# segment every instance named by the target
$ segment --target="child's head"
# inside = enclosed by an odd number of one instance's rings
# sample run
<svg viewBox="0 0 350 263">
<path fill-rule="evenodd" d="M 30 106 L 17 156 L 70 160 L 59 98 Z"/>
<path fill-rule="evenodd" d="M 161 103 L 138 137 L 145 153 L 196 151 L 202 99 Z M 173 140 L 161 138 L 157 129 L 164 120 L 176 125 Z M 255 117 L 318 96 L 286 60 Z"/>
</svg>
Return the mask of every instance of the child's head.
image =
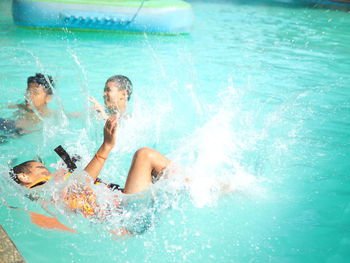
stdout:
<svg viewBox="0 0 350 263">
<path fill-rule="evenodd" d="M 10 170 L 10 177 L 17 183 L 27 188 L 32 188 L 41 185 L 45 183 L 50 179 L 51 175 L 49 171 L 45 166 L 45 165 L 40 162 L 34 160 L 30 160 L 22 163 L 14 167 Z"/>
<path fill-rule="evenodd" d="M 26 100 L 26 105 L 29 109 L 31 106 L 29 102 L 30 101 L 33 106 L 37 109 L 39 110 L 46 106 L 51 100 L 53 92 L 51 88 L 55 85 L 54 84 L 52 77 L 48 75 L 44 75 L 40 73 L 36 73 L 36 74 L 37 75 L 28 77 L 27 81 Z"/>
<path fill-rule="evenodd" d="M 131 99 L 130 98 L 132 93 L 132 82 L 125 76 L 120 75 L 116 75 L 111 77 L 106 81 L 104 89 L 104 101 L 105 105 L 108 109 L 115 110 L 121 112 L 125 112 L 126 108 L 127 101 Z"/>
</svg>

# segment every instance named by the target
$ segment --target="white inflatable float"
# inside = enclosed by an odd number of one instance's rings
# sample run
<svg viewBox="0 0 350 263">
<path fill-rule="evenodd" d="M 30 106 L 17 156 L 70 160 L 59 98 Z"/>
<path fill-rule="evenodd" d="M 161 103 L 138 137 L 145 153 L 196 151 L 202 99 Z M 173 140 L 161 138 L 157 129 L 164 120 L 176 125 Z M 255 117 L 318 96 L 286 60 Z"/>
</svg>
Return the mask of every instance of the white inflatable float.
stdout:
<svg viewBox="0 0 350 263">
<path fill-rule="evenodd" d="M 190 4 L 180 0 L 13 0 L 13 4 L 12 9 L 14 21 L 17 25 L 32 28 L 63 28 L 89 30 L 97 30 L 158 33 L 172 34 L 189 33 L 193 23 L 193 18 L 192 9 Z"/>
</svg>

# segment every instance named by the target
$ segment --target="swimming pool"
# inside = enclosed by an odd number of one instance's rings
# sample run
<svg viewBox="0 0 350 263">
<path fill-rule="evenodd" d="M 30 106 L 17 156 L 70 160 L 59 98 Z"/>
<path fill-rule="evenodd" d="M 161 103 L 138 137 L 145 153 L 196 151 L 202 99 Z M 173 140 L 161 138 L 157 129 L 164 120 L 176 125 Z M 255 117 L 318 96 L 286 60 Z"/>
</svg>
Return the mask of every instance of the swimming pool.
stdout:
<svg viewBox="0 0 350 263">
<path fill-rule="evenodd" d="M 72 153 L 78 153 L 85 157 L 93 155 L 102 137 L 102 123 L 95 120 L 89 110 L 88 94 L 101 100 L 104 81 L 113 74 L 124 74 L 134 82 L 134 93 L 128 110 L 133 116 L 122 128 L 118 144 L 103 173 L 103 178 L 117 182 L 123 182 L 133 150 L 143 146 L 155 148 L 188 167 L 194 179 L 193 185 L 187 190 L 164 195 L 164 203 L 171 204 L 171 209 L 164 208 L 159 214 L 154 226 L 144 234 L 124 240 L 114 240 L 102 224 L 94 224 L 81 217 L 60 217 L 63 223 L 77 229 L 78 233 L 42 229 L 30 223 L 28 215 L 22 211 L 9 209 L 1 203 L 0 221 L 28 262 L 207 262 L 345 262 L 349 255 L 349 228 L 350 114 L 349 42 L 350 13 L 343 10 L 315 9 L 301 4 L 268 1 L 191 1 L 195 15 L 195 24 L 191 35 L 169 36 L 26 30 L 14 26 L 11 19 L 9 1 L 1 1 L 0 31 L 1 105 L 21 100 L 25 87 L 26 77 L 36 72 L 52 74 L 57 81 L 57 90 L 52 107 L 70 112 L 82 112 L 80 119 L 62 118 L 44 124 L 43 131 L 21 137 L 1 145 L 0 165 L 4 171 L 8 167 L 8 160 L 17 158 L 16 162 L 40 155 L 48 164 L 58 162 L 52 150 L 60 143 Z M 44 213 L 33 203 L 14 194 L 3 171 L 0 186 L 2 199 L 11 205 L 21 205 L 29 210 Z M 230 181 L 237 190 L 223 196 L 214 188 L 218 180 Z M 171 193 L 174 183 L 161 185 Z M 11 115 L 9 110 L 1 109 L 1 117 Z"/>
</svg>

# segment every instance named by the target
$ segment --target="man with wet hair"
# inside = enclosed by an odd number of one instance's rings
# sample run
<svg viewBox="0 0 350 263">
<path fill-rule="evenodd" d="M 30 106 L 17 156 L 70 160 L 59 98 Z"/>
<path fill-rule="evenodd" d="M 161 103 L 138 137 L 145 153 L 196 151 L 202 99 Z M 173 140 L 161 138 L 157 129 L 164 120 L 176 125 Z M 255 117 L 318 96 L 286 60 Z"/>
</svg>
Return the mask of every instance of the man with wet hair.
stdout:
<svg viewBox="0 0 350 263">
<path fill-rule="evenodd" d="M 27 78 L 27 87 L 25 97 L 25 101 L 22 103 L 8 106 L 11 108 L 19 108 L 28 111 L 32 111 L 33 108 L 39 112 L 44 114 L 47 109 L 47 105 L 51 100 L 53 93 L 53 89 L 55 85 L 53 79 L 50 75 L 45 75 L 40 73 L 36 73 L 35 76 L 31 76 Z"/>
<path fill-rule="evenodd" d="M 40 73 L 36 73 L 35 76 L 28 77 L 27 82 L 27 86 L 25 96 L 25 101 L 22 103 L 13 105 L 9 105 L 8 108 L 17 109 L 15 113 L 13 118 L 7 119 L 0 118 L 0 127 L 1 135 L 0 142 L 2 137 L 13 137 L 18 135 L 23 134 L 28 132 L 28 128 L 30 128 L 41 121 L 41 117 L 46 117 L 51 116 L 52 112 L 47 106 L 50 101 L 51 101 L 53 93 L 54 81 L 50 75 L 45 75 Z"/>
<path fill-rule="evenodd" d="M 27 188 L 33 188 L 34 186 L 38 186 L 43 184 L 47 182 L 49 178 L 50 174 L 49 170 L 45 167 L 42 163 L 35 160 L 31 160 L 24 162 L 14 167 L 10 170 L 10 177 L 17 183 Z"/>
<path fill-rule="evenodd" d="M 97 193 L 94 193 L 89 184 L 98 182 L 98 177 L 110 153 L 116 142 L 117 116 L 115 115 L 108 118 L 104 127 L 104 140 L 97 152 L 85 168 L 85 172 L 89 175 L 86 184 L 77 188 L 76 185 L 68 185 L 62 196 L 62 201 L 68 209 L 81 213 L 86 216 L 91 216 L 96 214 L 98 210 Z M 125 184 L 124 189 L 116 188 L 126 194 L 132 194 L 137 193 L 146 189 L 151 185 L 154 180 L 159 178 L 170 164 L 170 160 L 156 150 L 148 148 L 142 148 L 135 152 Z M 46 182 L 52 179 L 56 181 L 63 180 L 70 174 L 52 174 L 43 163 L 32 160 L 20 164 L 14 167 L 10 171 L 10 177 L 19 184 L 29 189 L 40 187 L 44 187 Z M 107 186 L 105 191 L 110 191 Z"/>
<path fill-rule="evenodd" d="M 30 160 L 22 163 L 12 168 L 10 172 L 10 176 L 16 183 L 20 184 L 23 182 L 18 178 L 17 174 L 18 175 L 23 173 L 26 174 L 30 173 L 31 162 L 32 163 L 36 162 L 34 160 Z"/>
<path fill-rule="evenodd" d="M 54 82 L 52 76 L 48 75 L 45 75 L 40 73 L 36 73 L 35 76 L 31 76 L 27 78 L 27 86 L 34 85 L 36 86 L 41 85 L 45 90 L 48 95 L 52 95 L 53 94 L 53 90 L 52 89 L 54 86 Z"/>
<path fill-rule="evenodd" d="M 99 114 L 102 119 L 106 119 L 113 114 L 117 114 L 124 117 L 127 107 L 127 103 L 130 99 L 132 92 L 133 87 L 132 83 L 128 77 L 121 75 L 115 75 L 109 78 L 108 78 L 105 84 L 103 97 L 104 99 L 104 103 L 105 107 L 102 106 L 95 98 L 91 97 L 89 99 L 94 105 L 95 110 Z"/>
</svg>

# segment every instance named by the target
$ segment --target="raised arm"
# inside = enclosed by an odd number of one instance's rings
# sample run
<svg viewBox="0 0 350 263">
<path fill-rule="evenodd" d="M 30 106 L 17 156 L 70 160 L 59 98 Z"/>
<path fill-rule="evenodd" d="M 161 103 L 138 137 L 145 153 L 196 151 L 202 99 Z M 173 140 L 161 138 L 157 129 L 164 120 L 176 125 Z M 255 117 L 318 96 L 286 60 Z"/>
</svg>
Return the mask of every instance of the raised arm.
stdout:
<svg viewBox="0 0 350 263">
<path fill-rule="evenodd" d="M 108 118 L 108 116 L 104 108 L 96 99 L 91 96 L 90 95 L 89 100 L 92 104 L 93 102 L 94 108 L 95 110 L 100 117 L 102 119 L 107 120 Z"/>
<path fill-rule="evenodd" d="M 114 116 L 109 117 L 106 122 L 104 128 L 104 140 L 98 151 L 97 151 L 95 155 L 89 163 L 84 170 L 94 179 L 95 181 L 103 167 L 105 162 L 107 159 L 110 152 L 114 146 L 116 141 L 117 122 L 117 118 L 116 115 L 112 115 Z"/>
</svg>

